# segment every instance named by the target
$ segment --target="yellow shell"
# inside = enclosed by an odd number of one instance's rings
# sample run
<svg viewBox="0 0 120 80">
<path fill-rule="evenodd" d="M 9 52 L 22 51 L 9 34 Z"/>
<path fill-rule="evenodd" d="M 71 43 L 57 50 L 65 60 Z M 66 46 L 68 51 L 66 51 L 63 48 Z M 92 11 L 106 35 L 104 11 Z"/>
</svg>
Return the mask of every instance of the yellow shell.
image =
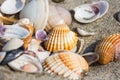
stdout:
<svg viewBox="0 0 120 80">
<path fill-rule="evenodd" d="M 76 46 L 78 39 L 77 35 L 72 31 L 71 31 L 67 25 L 65 24 L 60 24 L 62 25 L 58 25 L 54 28 L 53 29 L 49 34 L 48 37 L 50 38 L 46 41 L 45 42 L 45 46 L 46 50 L 51 51 L 49 52 L 54 52 L 58 50 L 70 50 L 74 48 Z"/>
<path fill-rule="evenodd" d="M 116 60 L 120 58 L 120 53 L 119 55 L 120 51 L 120 34 L 115 34 L 111 35 L 103 39 L 97 46 L 95 52 L 99 54 L 99 63 L 103 64 L 107 64 L 108 63 Z"/>
<path fill-rule="evenodd" d="M 45 69 L 44 69 L 47 73 L 61 75 L 64 77 L 66 77 L 73 80 L 80 79 L 81 79 L 86 72 L 88 72 L 89 68 L 89 66 L 85 59 L 81 56 L 77 54 L 73 53 L 69 51 L 59 51 L 54 54 L 48 57 L 45 61 L 43 65 Z"/>
</svg>

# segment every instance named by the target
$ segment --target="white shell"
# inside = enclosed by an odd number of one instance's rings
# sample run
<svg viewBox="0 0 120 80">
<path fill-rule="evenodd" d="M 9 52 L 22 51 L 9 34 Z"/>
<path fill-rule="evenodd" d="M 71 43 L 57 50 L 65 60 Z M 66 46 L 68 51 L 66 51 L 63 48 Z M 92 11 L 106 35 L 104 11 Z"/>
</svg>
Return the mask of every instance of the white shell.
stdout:
<svg viewBox="0 0 120 80">
<path fill-rule="evenodd" d="M 32 73 L 41 73 L 43 70 L 42 66 L 39 61 L 35 58 L 29 55 L 25 54 L 22 55 L 16 59 L 8 63 L 8 64 L 11 68 L 15 70 L 27 72 Z M 24 67 L 25 65 L 29 64 L 30 64 L 37 68 L 37 71 L 33 69 L 31 70 L 33 71 L 27 71 L 22 69 L 22 67 Z"/>
<path fill-rule="evenodd" d="M 40 29 L 44 29 L 47 23 L 48 16 L 49 12 L 49 7 L 48 0 L 33 0 L 27 4 L 26 5 L 23 9 L 20 14 L 20 18 L 26 18 L 30 19 L 30 22 L 31 20 L 34 24 L 35 28 L 36 31 Z"/>
<path fill-rule="evenodd" d="M 17 49 L 23 45 L 23 41 L 17 38 L 14 38 L 12 39 L 6 43 L 4 47 L 3 46 L 2 51 L 9 51 Z"/>
<path fill-rule="evenodd" d="M 108 11 L 109 5 L 107 1 L 97 1 L 99 2 L 94 2 L 91 4 L 84 4 L 79 6 L 74 9 L 75 12 L 74 17 L 78 22 L 85 23 L 90 23 L 103 16 L 103 14 L 104 16 L 107 11 Z"/>
<path fill-rule="evenodd" d="M 0 10 L 1 8 L 1 12 L 7 14 L 13 14 L 17 13 L 21 10 L 22 10 L 25 4 L 25 0 L 5 0 L 2 4 Z"/>
</svg>

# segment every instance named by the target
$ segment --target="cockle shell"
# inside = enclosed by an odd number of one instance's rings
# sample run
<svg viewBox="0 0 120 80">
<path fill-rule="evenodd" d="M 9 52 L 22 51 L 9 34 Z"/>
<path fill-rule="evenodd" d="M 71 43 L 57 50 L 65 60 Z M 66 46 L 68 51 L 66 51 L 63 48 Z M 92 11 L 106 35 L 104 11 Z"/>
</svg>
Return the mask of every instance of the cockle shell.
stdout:
<svg viewBox="0 0 120 80">
<path fill-rule="evenodd" d="M 46 59 L 43 65 L 45 69 L 44 69 L 47 73 L 61 75 L 64 77 L 66 77 L 73 80 L 80 79 L 81 79 L 86 72 L 88 72 L 89 66 L 85 59 L 81 56 L 77 54 L 67 51 L 59 51 L 57 52 Z"/>
<path fill-rule="evenodd" d="M 104 14 L 108 11 L 109 5 L 110 4 L 106 1 L 102 0 L 94 2 L 91 4 L 84 4 L 79 6 L 74 9 L 75 12 L 74 17 L 78 22 L 85 23 L 89 23 L 94 21 L 99 18 L 100 18 L 104 15 L 106 15 Z"/>
<path fill-rule="evenodd" d="M 70 50 L 74 48 L 76 46 L 78 39 L 77 35 L 72 31 L 71 31 L 67 25 L 66 24 L 63 24 L 59 25 L 54 28 L 53 29 L 48 35 L 48 40 L 45 41 L 44 46 L 45 44 L 45 49 L 51 52 L 53 52 L 59 50 Z"/>
<path fill-rule="evenodd" d="M 120 60 L 120 34 L 118 33 L 116 34 L 114 34 L 107 37 L 102 40 L 101 41 L 97 46 L 95 50 L 95 53 L 99 54 L 99 63 L 104 64 L 106 64 L 113 61 Z"/>
<path fill-rule="evenodd" d="M 44 29 L 47 23 L 49 11 L 49 7 L 48 0 L 33 0 L 28 3 L 26 5 L 23 9 L 20 14 L 20 18 L 26 18 L 30 19 L 30 22 L 31 20 L 34 24 L 34 26 L 36 31 L 40 29 Z"/>
<path fill-rule="evenodd" d="M 8 64 L 11 68 L 15 70 L 22 71 L 30 73 L 41 73 L 43 71 L 42 66 L 38 59 L 37 59 L 34 57 L 27 54 L 24 54 L 18 57 L 14 60 L 9 62 Z"/>
<path fill-rule="evenodd" d="M 72 19 L 71 15 L 69 11 L 61 7 L 57 6 L 50 5 L 49 9 L 49 13 L 48 22 L 46 27 L 45 30 L 49 32 L 49 30 L 50 30 L 56 26 L 57 25 L 61 24 L 65 24 L 70 25 L 72 21 Z"/>
<path fill-rule="evenodd" d="M 7 14 L 13 14 L 17 13 L 22 10 L 25 4 L 25 1 L 27 0 L 5 0 L 2 4 L 0 8 L 1 12 Z"/>
</svg>

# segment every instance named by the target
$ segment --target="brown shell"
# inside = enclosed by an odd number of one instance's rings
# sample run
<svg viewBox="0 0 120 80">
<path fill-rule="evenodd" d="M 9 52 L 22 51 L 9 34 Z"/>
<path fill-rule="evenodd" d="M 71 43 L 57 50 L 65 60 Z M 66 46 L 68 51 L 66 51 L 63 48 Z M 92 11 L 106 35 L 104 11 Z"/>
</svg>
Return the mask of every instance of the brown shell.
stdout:
<svg viewBox="0 0 120 80">
<path fill-rule="evenodd" d="M 59 51 L 54 54 L 48 57 L 45 61 L 43 65 L 45 69 L 46 72 L 52 74 L 63 75 L 61 76 L 66 77 L 73 80 L 80 79 L 81 79 L 86 72 L 88 72 L 89 66 L 85 59 L 81 56 L 77 54 L 73 53 L 69 51 Z"/>
<path fill-rule="evenodd" d="M 106 64 L 110 62 L 114 61 L 118 59 L 120 59 L 120 53 L 119 55 L 120 51 L 120 34 L 114 34 L 112 35 L 111 35 L 103 39 L 97 46 L 95 52 L 99 54 L 99 63 L 104 64 Z"/>
<path fill-rule="evenodd" d="M 54 28 L 53 29 L 49 34 L 48 37 L 50 38 L 46 41 L 45 42 L 45 46 L 46 50 L 51 51 L 49 52 L 54 52 L 58 50 L 70 50 L 74 48 L 76 46 L 78 39 L 77 35 L 72 31 L 71 31 L 67 25 L 65 24 L 61 24 L 63 25 L 59 25 Z"/>
</svg>

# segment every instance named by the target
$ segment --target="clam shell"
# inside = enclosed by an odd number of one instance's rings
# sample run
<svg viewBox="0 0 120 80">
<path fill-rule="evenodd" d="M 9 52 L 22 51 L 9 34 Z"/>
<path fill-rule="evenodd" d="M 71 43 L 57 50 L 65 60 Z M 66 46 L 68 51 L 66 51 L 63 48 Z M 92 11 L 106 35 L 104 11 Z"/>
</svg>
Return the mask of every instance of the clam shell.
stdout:
<svg viewBox="0 0 120 80">
<path fill-rule="evenodd" d="M 97 46 L 95 50 L 95 53 L 99 54 L 99 63 L 104 64 L 106 64 L 110 62 L 114 61 L 118 59 L 120 59 L 120 55 L 119 57 L 120 53 L 119 55 L 120 51 L 120 48 L 119 50 L 120 46 L 120 34 L 118 33 L 119 34 L 114 34 L 104 38 L 104 39 L 100 41 L 100 42 Z"/>
<path fill-rule="evenodd" d="M 23 9 L 20 14 L 20 18 L 26 18 L 30 19 L 30 22 L 31 20 L 34 24 L 35 28 L 36 31 L 40 29 L 44 29 L 47 23 L 49 11 L 49 7 L 48 0 L 33 0 L 31 1 L 27 4 L 26 5 Z"/>
<path fill-rule="evenodd" d="M 45 44 L 45 49 L 51 52 L 53 52 L 59 50 L 70 50 L 76 46 L 78 39 L 77 35 L 72 31 L 71 31 L 67 25 L 65 24 L 61 24 L 63 25 L 59 25 L 54 28 L 48 35 L 48 40 L 45 41 L 44 46 Z"/>
<path fill-rule="evenodd" d="M 69 78 L 71 80 L 81 79 L 86 72 L 88 71 L 89 67 L 89 66 L 85 59 L 81 56 L 77 54 L 67 51 L 59 51 L 57 52 L 46 59 L 43 65 L 45 69 L 44 69 L 47 73 L 61 75 L 61 76 Z"/>
<path fill-rule="evenodd" d="M 25 4 L 25 1 L 27 0 L 5 0 L 2 4 L 0 8 L 1 12 L 7 14 L 13 14 L 17 13 L 22 10 Z"/>
<path fill-rule="evenodd" d="M 29 55 L 25 54 L 22 55 L 16 59 L 12 61 L 11 60 L 8 64 L 11 68 L 15 70 L 22 71 L 30 73 L 41 73 L 42 71 L 43 70 L 41 65 L 39 61 L 37 61 L 39 60 Z"/>
</svg>

